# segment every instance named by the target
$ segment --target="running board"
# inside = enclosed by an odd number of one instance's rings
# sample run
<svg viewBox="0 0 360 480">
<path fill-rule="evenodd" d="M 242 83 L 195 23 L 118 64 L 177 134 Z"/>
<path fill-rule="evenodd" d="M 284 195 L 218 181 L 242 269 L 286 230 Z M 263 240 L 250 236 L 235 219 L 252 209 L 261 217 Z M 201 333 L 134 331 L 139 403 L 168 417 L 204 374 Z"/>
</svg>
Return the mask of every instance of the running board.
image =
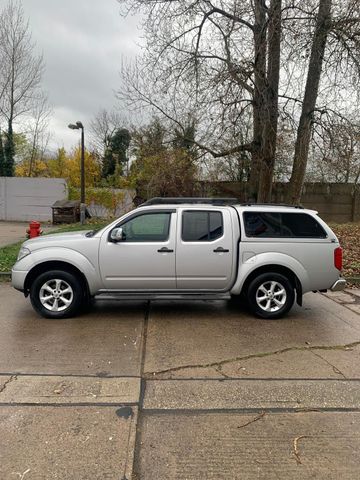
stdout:
<svg viewBox="0 0 360 480">
<path fill-rule="evenodd" d="M 203 294 L 199 293 L 189 294 L 191 293 L 183 294 L 174 294 L 166 293 L 168 294 L 154 293 L 118 293 L 113 292 L 109 293 L 101 293 L 95 296 L 96 300 L 104 301 L 125 300 L 149 300 L 153 301 L 170 300 L 186 301 L 197 300 L 228 300 L 231 298 L 230 294 L 224 293 L 219 294 L 215 293 L 209 293 Z"/>
</svg>

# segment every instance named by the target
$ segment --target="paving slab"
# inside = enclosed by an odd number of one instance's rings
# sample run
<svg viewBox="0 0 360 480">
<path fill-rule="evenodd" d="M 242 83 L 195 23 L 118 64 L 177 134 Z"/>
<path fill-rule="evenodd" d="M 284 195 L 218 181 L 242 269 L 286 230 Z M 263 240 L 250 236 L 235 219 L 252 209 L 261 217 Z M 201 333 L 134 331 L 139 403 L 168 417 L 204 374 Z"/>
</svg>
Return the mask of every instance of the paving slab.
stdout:
<svg viewBox="0 0 360 480">
<path fill-rule="evenodd" d="M 332 292 L 330 291 L 323 295 L 327 297 L 344 306 L 356 314 L 360 315 L 360 299 L 359 292 L 360 290 L 356 289 L 348 289 L 342 292 Z"/>
<path fill-rule="evenodd" d="M 308 347 L 299 350 L 281 351 L 276 353 L 262 354 L 258 356 L 224 360 L 207 367 L 183 367 L 154 375 L 148 375 L 148 378 L 164 379 L 195 378 L 210 379 L 219 378 L 257 378 L 262 379 L 273 378 L 296 379 L 312 378 L 327 379 L 352 378 L 360 379 L 360 346 L 355 347 L 347 347 L 343 349 L 327 350 L 313 350 Z"/>
<path fill-rule="evenodd" d="M 62 404 L 95 403 L 118 404 L 135 403 L 139 401 L 140 389 L 140 378 L 105 378 L 83 377 L 33 376 L 14 376 L 0 376 L 0 403 L 13 404 Z"/>
<path fill-rule="evenodd" d="M 134 478 L 144 480 L 324 480 L 358 480 L 360 476 L 360 413 L 321 413 L 317 412 L 284 414 L 246 415 L 239 413 L 218 413 L 148 414 L 144 413 L 141 423 L 140 448 L 136 462 Z"/>
<path fill-rule="evenodd" d="M 330 380 L 242 380 L 156 380 L 147 382 L 143 408 L 157 410 L 188 410 L 255 409 L 355 409 L 360 409 L 360 381 Z"/>
<path fill-rule="evenodd" d="M 356 302 L 357 298 L 350 290 L 346 290 L 344 291 L 333 292 L 331 291 L 326 292 L 325 296 L 336 301 L 336 302 L 345 304 L 349 303 L 350 304 Z"/>
<path fill-rule="evenodd" d="M 313 350 L 313 354 L 319 356 L 332 367 L 334 372 L 341 375 L 345 378 L 356 378 L 360 379 L 360 345 L 356 346 L 348 347 L 344 349 L 324 350 Z"/>
<path fill-rule="evenodd" d="M 21 293 L 16 291 L 8 284 L 0 284 L 0 373 L 27 373 L 69 375 L 97 375 L 136 376 L 140 375 L 141 337 L 146 307 L 145 303 L 107 303 L 95 304 L 90 312 L 71 319 L 61 320 L 43 319 L 34 312 L 29 301 Z"/>
<path fill-rule="evenodd" d="M 123 414 L 121 409 L 114 407 L 95 407 L 0 407 L 0 478 L 4 480 L 18 479 L 31 480 L 47 480 L 51 479 L 68 480 L 108 480 L 131 479 L 137 415 L 137 409 L 128 407 L 127 415 Z"/>
<path fill-rule="evenodd" d="M 346 304 L 346 307 L 350 309 L 352 311 L 358 314 L 359 316 L 360 314 L 360 304 L 358 303 L 356 304 Z"/>
<path fill-rule="evenodd" d="M 315 378 L 336 378 L 331 365 L 310 352 L 318 347 L 341 349 L 360 341 L 360 316 L 341 305 L 319 294 L 310 294 L 304 296 L 304 308 L 295 307 L 286 318 L 274 321 L 268 321 L 255 318 L 240 307 L 224 302 L 201 302 L 182 304 L 172 302 L 164 303 L 154 303 L 151 307 L 148 327 L 145 372 L 147 378 L 173 378 L 184 377 L 193 378 L 206 376 L 221 377 L 220 366 L 226 374 L 225 365 L 235 364 L 235 368 L 229 375 L 243 376 L 242 372 L 236 374 L 236 369 L 243 367 L 242 362 L 264 358 L 262 367 L 251 375 L 277 378 L 310 376 Z M 274 360 L 284 360 L 293 349 L 296 353 L 295 357 L 288 356 L 288 360 L 281 364 Z M 355 375 L 359 371 L 354 363 Z M 264 357 L 270 358 L 269 363 Z"/>
</svg>

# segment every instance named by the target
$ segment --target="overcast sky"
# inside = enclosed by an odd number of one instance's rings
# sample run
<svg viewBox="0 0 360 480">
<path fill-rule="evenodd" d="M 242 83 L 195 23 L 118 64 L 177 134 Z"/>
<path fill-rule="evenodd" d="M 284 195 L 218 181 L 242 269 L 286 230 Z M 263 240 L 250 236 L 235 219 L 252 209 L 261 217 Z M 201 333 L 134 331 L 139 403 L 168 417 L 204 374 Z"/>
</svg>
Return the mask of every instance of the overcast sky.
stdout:
<svg viewBox="0 0 360 480">
<path fill-rule="evenodd" d="M 51 142 L 52 149 L 62 146 L 70 148 L 78 143 L 78 133 L 67 128 L 70 122 L 82 121 L 86 127 L 100 108 L 110 109 L 119 104 L 112 93 L 120 86 L 119 70 L 123 59 L 133 58 L 139 50 L 140 32 L 137 19 L 133 17 L 123 18 L 119 15 L 119 4 L 114 0 L 23 0 L 24 11 L 29 18 L 31 31 L 39 52 L 43 53 L 46 69 L 43 80 L 43 86 L 49 97 L 53 110 L 51 128 L 53 135 Z M 0 5 L 6 3 L 1 0 Z"/>
</svg>

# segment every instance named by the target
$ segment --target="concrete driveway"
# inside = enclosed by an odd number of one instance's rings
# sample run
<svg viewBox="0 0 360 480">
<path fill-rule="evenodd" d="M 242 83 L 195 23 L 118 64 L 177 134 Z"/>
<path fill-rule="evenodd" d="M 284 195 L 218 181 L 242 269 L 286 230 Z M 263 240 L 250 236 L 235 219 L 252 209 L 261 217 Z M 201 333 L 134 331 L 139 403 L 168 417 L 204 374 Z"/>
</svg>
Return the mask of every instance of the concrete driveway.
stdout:
<svg viewBox="0 0 360 480">
<path fill-rule="evenodd" d="M 38 318 L 27 301 L 7 284 L 0 284 L 0 479 L 142 479 L 146 480 L 279 479 L 359 479 L 360 470 L 360 294 L 341 294 L 330 298 L 317 294 L 306 295 L 303 309 L 295 308 L 286 319 L 268 322 L 255 319 L 236 305 L 224 302 L 166 303 L 97 303 L 92 312 L 71 320 L 54 321 Z"/>
</svg>

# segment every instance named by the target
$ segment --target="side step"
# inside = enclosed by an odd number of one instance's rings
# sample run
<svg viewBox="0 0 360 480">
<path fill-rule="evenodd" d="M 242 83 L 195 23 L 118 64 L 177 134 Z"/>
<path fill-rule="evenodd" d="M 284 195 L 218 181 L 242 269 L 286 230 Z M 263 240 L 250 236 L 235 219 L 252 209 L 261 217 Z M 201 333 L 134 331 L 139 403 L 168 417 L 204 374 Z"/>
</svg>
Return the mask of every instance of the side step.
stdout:
<svg viewBox="0 0 360 480">
<path fill-rule="evenodd" d="M 216 294 L 218 293 L 198 293 L 190 294 L 192 293 L 181 294 L 163 293 L 165 294 L 157 293 L 136 293 L 114 292 L 105 292 L 97 295 L 95 297 L 96 300 L 105 301 L 111 301 L 118 300 L 116 301 L 131 300 L 149 300 L 153 301 L 170 300 L 184 301 L 199 300 L 228 300 L 232 297 L 227 293 Z"/>
</svg>

